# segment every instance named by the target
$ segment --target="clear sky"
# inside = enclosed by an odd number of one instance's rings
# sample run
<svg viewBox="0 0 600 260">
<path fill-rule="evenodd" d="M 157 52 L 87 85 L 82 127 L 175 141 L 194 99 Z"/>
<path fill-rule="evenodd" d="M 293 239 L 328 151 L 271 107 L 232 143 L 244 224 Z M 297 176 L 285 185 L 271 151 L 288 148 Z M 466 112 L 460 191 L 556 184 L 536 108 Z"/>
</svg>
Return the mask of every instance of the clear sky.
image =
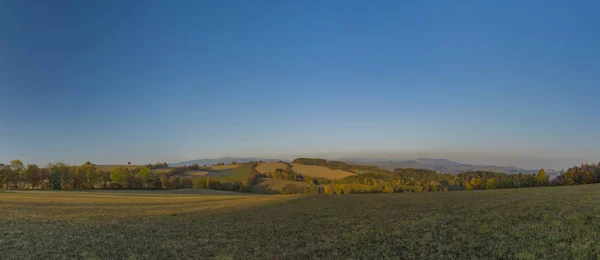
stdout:
<svg viewBox="0 0 600 260">
<path fill-rule="evenodd" d="M 461 153 L 463 162 L 513 163 L 523 167 L 567 167 L 575 163 L 600 161 L 600 1 L 135 1 L 20 1 L 0 0 L 0 162 L 18 158 L 28 163 L 64 162 L 78 164 L 88 160 L 100 164 L 141 163 L 227 156 L 263 156 L 284 158 L 295 155 L 402 153 L 437 157 Z M 511 161 L 506 158 L 538 158 L 531 161 Z"/>
</svg>

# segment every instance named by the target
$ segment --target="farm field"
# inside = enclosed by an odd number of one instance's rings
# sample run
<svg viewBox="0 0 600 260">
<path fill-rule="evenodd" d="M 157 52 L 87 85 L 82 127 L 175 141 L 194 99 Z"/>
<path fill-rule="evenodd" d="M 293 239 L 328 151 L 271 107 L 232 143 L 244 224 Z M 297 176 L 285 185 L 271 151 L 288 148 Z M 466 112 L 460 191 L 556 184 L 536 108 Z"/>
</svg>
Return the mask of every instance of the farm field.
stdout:
<svg viewBox="0 0 600 260">
<path fill-rule="evenodd" d="M 375 194 L 336 196 L 264 196 L 204 190 L 150 191 L 77 191 L 73 192 L 29 191 L 0 192 L 0 259 L 82 258 L 87 259 L 160 259 L 183 258 L 253 259 L 352 258 L 410 258 L 463 259 L 467 258 L 568 259 L 594 259 L 600 256 L 600 184 L 572 186 L 436 193 Z"/>
<path fill-rule="evenodd" d="M 287 180 L 271 178 L 258 178 L 255 185 L 253 185 L 252 189 L 253 193 L 266 194 L 279 194 L 286 185 L 291 184 L 298 186 L 310 187 L 311 185 L 305 182 Z"/>
<path fill-rule="evenodd" d="M 241 182 L 245 180 L 250 173 L 252 168 L 252 164 L 241 164 L 237 165 L 213 166 L 212 168 L 214 171 L 207 174 L 205 176 L 215 177 L 217 179 L 222 182 Z"/>
<path fill-rule="evenodd" d="M 341 170 L 333 170 L 323 166 L 307 165 L 292 163 L 292 170 L 303 175 L 311 176 L 316 177 L 323 177 L 331 179 L 340 179 L 349 176 L 354 175 L 354 173 L 349 172 Z M 277 169 L 280 168 L 285 170 L 288 165 L 284 163 L 271 162 L 267 163 L 262 163 L 258 165 L 256 169 L 261 173 L 269 173 L 273 172 Z"/>
<path fill-rule="evenodd" d="M 257 171 L 261 173 L 270 173 L 275 172 L 276 169 L 281 169 L 285 170 L 287 166 L 288 165 L 284 163 L 272 162 L 269 162 L 265 163 L 260 163 L 256 168 Z"/>
<path fill-rule="evenodd" d="M 221 165 L 211 166 L 212 170 L 218 171 L 223 170 L 227 170 L 236 168 L 240 166 L 240 164 L 231 164 L 227 165 Z"/>
<path fill-rule="evenodd" d="M 333 170 L 323 166 L 307 165 L 292 163 L 292 170 L 301 174 L 314 177 L 322 177 L 330 179 L 341 179 L 348 176 L 354 175 L 354 173 L 349 172 L 341 170 Z"/>
<path fill-rule="evenodd" d="M 167 168 L 162 168 L 154 169 L 150 170 L 154 173 L 167 173 L 173 169 L 175 168 L 169 167 L 165 167 Z"/>
<path fill-rule="evenodd" d="M 209 171 L 201 171 L 189 170 L 191 171 L 187 171 L 180 175 L 187 177 L 194 178 L 195 178 L 199 177 L 204 176 L 210 173 Z"/>
</svg>

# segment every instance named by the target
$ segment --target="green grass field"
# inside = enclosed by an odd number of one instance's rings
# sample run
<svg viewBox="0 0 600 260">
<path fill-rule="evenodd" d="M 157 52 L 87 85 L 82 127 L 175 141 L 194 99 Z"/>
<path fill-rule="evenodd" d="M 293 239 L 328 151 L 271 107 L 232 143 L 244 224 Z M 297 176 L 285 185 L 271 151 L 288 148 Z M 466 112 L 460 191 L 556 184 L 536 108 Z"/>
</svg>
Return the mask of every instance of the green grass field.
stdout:
<svg viewBox="0 0 600 260">
<path fill-rule="evenodd" d="M 269 178 L 258 178 L 255 185 L 253 185 L 252 190 L 253 193 L 264 194 L 280 194 L 284 187 L 289 184 L 293 184 L 297 186 L 312 186 L 306 182 L 286 180 L 281 179 Z"/>
<path fill-rule="evenodd" d="M 171 170 L 175 168 L 169 167 L 165 168 L 153 169 L 151 171 L 154 173 L 167 173 L 171 171 Z"/>
<path fill-rule="evenodd" d="M 307 165 L 292 163 L 292 170 L 301 174 L 309 176 L 318 177 L 322 177 L 330 179 L 341 179 L 349 176 L 356 175 L 353 173 L 341 170 L 333 170 L 326 167 L 313 165 Z"/>
<path fill-rule="evenodd" d="M 204 176 L 209 176 L 217 178 L 220 182 L 243 182 L 249 175 L 251 171 L 252 165 L 250 164 L 240 164 L 232 168 L 230 165 L 225 165 L 230 167 L 212 168 L 215 169 L 221 169 L 210 173 Z"/>
<path fill-rule="evenodd" d="M 251 259 L 300 259 L 309 258 L 342 259 L 383 259 L 388 258 L 465 259 L 493 258 L 514 259 L 598 259 L 600 253 L 600 185 L 580 185 L 574 186 L 435 193 L 374 194 L 338 196 L 260 196 L 201 190 L 159 191 L 114 191 L 40 192 L 24 191 L 0 193 L 0 259 L 36 259 L 59 258 L 104 259 L 180 259 L 184 258 Z"/>
</svg>

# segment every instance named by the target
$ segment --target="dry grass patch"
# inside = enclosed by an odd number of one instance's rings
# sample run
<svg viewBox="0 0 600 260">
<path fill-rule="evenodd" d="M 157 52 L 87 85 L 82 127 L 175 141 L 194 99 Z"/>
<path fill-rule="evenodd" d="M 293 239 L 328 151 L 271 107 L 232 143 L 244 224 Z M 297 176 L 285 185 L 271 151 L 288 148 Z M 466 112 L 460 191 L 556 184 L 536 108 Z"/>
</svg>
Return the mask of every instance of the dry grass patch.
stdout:
<svg viewBox="0 0 600 260">
<path fill-rule="evenodd" d="M 330 179 L 340 179 L 349 176 L 354 175 L 353 173 L 341 170 L 333 170 L 326 167 L 321 166 L 307 165 L 292 163 L 292 170 L 303 175 L 311 176 L 316 177 L 322 177 Z"/>
<path fill-rule="evenodd" d="M 233 169 L 239 167 L 239 164 L 230 164 L 228 165 L 223 165 L 215 166 L 211 166 L 212 170 L 224 170 Z"/>
<path fill-rule="evenodd" d="M 268 163 L 263 163 L 259 164 L 256 168 L 257 171 L 261 173 L 270 173 L 275 172 L 276 169 L 281 169 L 285 170 L 287 168 L 287 164 L 283 163 L 273 162 L 266 162 Z"/>
<path fill-rule="evenodd" d="M 254 186 L 252 191 L 255 192 L 269 194 L 279 194 L 284 187 L 289 184 L 293 184 L 299 186 L 304 186 L 308 187 L 312 186 L 311 184 L 304 182 L 279 179 L 271 178 L 259 178 Z"/>
<path fill-rule="evenodd" d="M 174 168 L 170 167 L 166 167 L 168 168 L 164 168 L 152 169 L 151 172 L 156 173 L 167 173 L 169 172 Z"/>
<path fill-rule="evenodd" d="M 196 177 L 204 176 L 210 173 L 207 171 L 196 171 L 190 170 L 192 171 L 187 171 L 183 173 L 183 174 L 187 176 Z"/>
</svg>

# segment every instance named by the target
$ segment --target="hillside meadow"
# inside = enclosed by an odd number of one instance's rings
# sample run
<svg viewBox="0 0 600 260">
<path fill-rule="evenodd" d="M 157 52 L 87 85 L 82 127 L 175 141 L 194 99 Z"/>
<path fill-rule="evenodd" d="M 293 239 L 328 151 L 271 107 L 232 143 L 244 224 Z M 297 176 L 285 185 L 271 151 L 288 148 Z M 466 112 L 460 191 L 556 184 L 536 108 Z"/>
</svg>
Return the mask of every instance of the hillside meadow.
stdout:
<svg viewBox="0 0 600 260">
<path fill-rule="evenodd" d="M 227 165 L 217 165 L 209 167 L 211 168 L 211 169 L 216 171 L 225 170 L 234 169 L 239 167 L 241 165 L 237 164 L 229 164 Z"/>
<path fill-rule="evenodd" d="M 311 165 L 307 165 L 292 163 L 292 170 L 301 174 L 314 177 L 322 177 L 334 180 L 335 179 L 341 179 L 348 176 L 354 175 L 353 173 L 341 170 L 337 170 L 330 169 L 326 167 Z"/>
<path fill-rule="evenodd" d="M 214 177 L 218 180 L 222 182 L 240 182 L 247 178 L 251 171 L 253 165 L 245 163 L 247 164 L 232 165 L 216 166 L 213 167 L 214 172 L 207 174 L 207 176 Z"/>
<path fill-rule="evenodd" d="M 283 189 L 286 185 L 290 185 L 290 184 L 302 187 L 310 187 L 313 186 L 305 182 L 300 182 L 280 179 L 272 178 L 257 178 L 256 183 L 252 187 L 252 192 L 260 194 L 280 194 Z"/>
<path fill-rule="evenodd" d="M 300 259 L 313 258 L 360 259 L 405 258 L 468 259 L 489 258 L 518 259 L 594 259 L 600 257 L 600 184 L 571 186 L 429 193 L 373 194 L 304 196 L 254 195 L 209 190 L 135 191 L 0 191 L 0 259 L 35 259 L 58 258 L 108 259 L 207 259 Z"/>
<path fill-rule="evenodd" d="M 286 169 L 287 165 L 286 163 L 274 162 L 264 162 L 266 163 L 261 163 L 256 166 L 256 170 L 260 173 L 267 174 L 265 173 L 270 173 L 274 172 L 278 169 Z"/>
<path fill-rule="evenodd" d="M 291 163 L 290 165 L 292 170 L 297 173 L 308 176 L 315 177 L 321 177 L 331 179 L 341 179 L 345 177 L 355 175 L 354 173 L 342 170 L 336 169 L 331 169 L 326 167 L 314 165 L 307 165 L 296 163 Z M 265 163 L 261 163 L 257 165 L 256 170 L 261 173 L 270 173 L 275 172 L 276 169 L 286 169 L 287 164 L 283 163 L 273 162 L 269 162 Z"/>
</svg>

